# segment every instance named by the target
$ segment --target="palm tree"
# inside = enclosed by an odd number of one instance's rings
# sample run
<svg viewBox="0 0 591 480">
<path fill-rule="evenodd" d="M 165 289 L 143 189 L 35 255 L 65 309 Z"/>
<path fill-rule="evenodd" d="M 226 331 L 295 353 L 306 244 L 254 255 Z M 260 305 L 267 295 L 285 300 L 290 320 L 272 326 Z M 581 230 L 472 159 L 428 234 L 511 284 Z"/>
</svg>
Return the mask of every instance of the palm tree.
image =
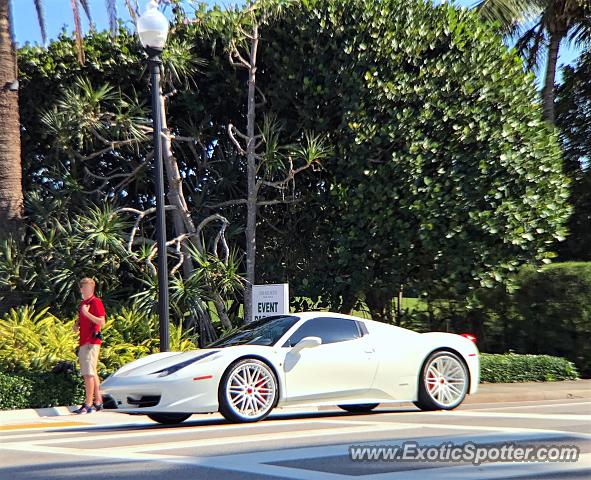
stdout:
<svg viewBox="0 0 591 480">
<path fill-rule="evenodd" d="M 0 131 L 0 237 L 17 233 L 23 216 L 23 197 L 18 92 L 18 71 L 16 51 L 13 32 L 10 0 L 0 0 L 0 117 L 2 124 Z M 92 22 L 89 5 L 89 0 L 70 0 L 74 21 L 78 59 L 80 63 L 84 63 L 84 55 L 82 45 L 82 31 L 80 17 L 81 6 L 92 26 Z M 115 34 L 117 27 L 117 19 L 116 0 L 104 0 L 108 13 L 111 31 Z M 42 0 L 33 0 L 36 11 L 43 43 L 47 42 Z M 133 17 L 131 0 L 125 1 Z"/>
<path fill-rule="evenodd" d="M 563 42 L 571 42 L 577 45 L 586 44 L 591 38 L 591 6 L 589 0 L 481 0 L 476 7 L 484 17 L 498 21 L 506 33 L 516 40 L 516 46 L 526 59 L 528 69 L 532 69 L 538 66 L 544 52 L 546 57 L 546 68 L 542 93 L 543 114 L 545 119 L 551 123 L 555 122 L 554 88 L 557 64 L 560 47 Z"/>
<path fill-rule="evenodd" d="M 20 152 L 20 131 L 18 101 L 18 91 L 16 53 L 12 37 L 10 0 L 0 0 L 0 117 L 2 124 L 0 131 L 0 236 L 16 233 L 23 214 L 22 176 Z"/>
</svg>

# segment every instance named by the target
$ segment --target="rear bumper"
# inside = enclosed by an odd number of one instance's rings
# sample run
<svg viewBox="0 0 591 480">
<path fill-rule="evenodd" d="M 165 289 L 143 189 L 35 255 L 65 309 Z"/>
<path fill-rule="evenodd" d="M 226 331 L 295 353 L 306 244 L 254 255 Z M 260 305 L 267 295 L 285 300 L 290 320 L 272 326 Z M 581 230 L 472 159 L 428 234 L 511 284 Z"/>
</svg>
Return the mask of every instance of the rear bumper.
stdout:
<svg viewBox="0 0 591 480">
<path fill-rule="evenodd" d="M 480 365 L 479 354 L 468 357 L 467 362 L 470 374 L 470 387 L 469 394 L 473 394 L 477 393 L 480 380 Z"/>
</svg>

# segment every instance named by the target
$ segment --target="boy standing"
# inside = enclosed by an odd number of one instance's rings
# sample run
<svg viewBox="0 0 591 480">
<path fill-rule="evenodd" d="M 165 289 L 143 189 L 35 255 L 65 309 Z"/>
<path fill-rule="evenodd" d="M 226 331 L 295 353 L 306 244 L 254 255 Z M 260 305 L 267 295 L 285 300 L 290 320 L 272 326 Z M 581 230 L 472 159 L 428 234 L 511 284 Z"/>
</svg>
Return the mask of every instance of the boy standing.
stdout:
<svg viewBox="0 0 591 480">
<path fill-rule="evenodd" d="M 99 390 L 100 382 L 97 371 L 97 366 L 102 339 L 101 326 L 105 324 L 106 315 L 102 301 L 94 295 L 95 281 L 91 278 L 84 278 L 79 283 L 80 291 L 83 299 L 79 308 L 79 317 L 74 326 L 74 331 L 78 330 L 80 335 L 78 355 L 81 373 L 84 379 L 86 397 L 82 406 L 72 413 L 79 414 L 92 413 L 103 409 L 101 394 Z"/>
</svg>

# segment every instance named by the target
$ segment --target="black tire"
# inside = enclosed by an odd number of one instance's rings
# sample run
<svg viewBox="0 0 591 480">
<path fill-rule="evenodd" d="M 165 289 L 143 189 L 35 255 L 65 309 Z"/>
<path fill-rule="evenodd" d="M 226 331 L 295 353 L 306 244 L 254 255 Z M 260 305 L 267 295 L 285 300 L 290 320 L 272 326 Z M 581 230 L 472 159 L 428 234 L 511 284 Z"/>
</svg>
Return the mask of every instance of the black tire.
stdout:
<svg viewBox="0 0 591 480">
<path fill-rule="evenodd" d="M 348 412 L 353 413 L 366 413 L 371 411 L 375 409 L 379 404 L 377 403 L 373 403 L 371 404 L 367 404 L 345 405 L 338 405 L 338 407 Z"/>
<path fill-rule="evenodd" d="M 190 413 L 186 414 L 182 413 L 152 413 L 147 415 L 150 419 L 158 423 L 166 425 L 172 425 L 181 423 L 193 415 Z"/>
<path fill-rule="evenodd" d="M 254 358 L 246 358 L 236 362 L 228 367 L 221 379 L 218 390 L 219 411 L 226 420 L 236 423 L 251 422 L 259 421 L 267 417 L 276 405 L 278 400 L 278 385 L 277 378 L 273 370 L 269 365 L 262 361 Z M 260 385 L 258 381 L 256 387 L 259 393 L 265 390 L 262 394 L 267 396 L 264 399 L 265 405 L 261 410 L 260 414 L 254 414 L 250 415 L 241 413 L 229 397 L 229 382 L 234 382 L 236 381 L 236 377 L 232 376 L 238 371 L 245 368 L 261 369 L 260 371 L 265 378 L 260 380 L 267 382 Z M 256 393 L 249 392 L 248 395 L 250 395 L 254 403 Z M 239 387 L 234 383 L 234 388 Z M 251 401 L 251 405 L 256 406 Z"/>
<path fill-rule="evenodd" d="M 447 350 L 441 350 L 433 353 L 426 359 L 421 369 L 421 373 L 419 377 L 418 394 L 418 400 L 412 403 L 423 411 L 448 410 L 452 410 L 456 408 L 461 404 L 465 397 L 469 388 L 470 376 L 465 361 L 456 354 Z M 462 370 L 465 382 L 457 399 L 449 403 L 443 403 L 437 400 L 436 395 L 429 392 L 426 380 L 429 368 L 435 360 L 447 358 L 456 369 Z"/>
</svg>

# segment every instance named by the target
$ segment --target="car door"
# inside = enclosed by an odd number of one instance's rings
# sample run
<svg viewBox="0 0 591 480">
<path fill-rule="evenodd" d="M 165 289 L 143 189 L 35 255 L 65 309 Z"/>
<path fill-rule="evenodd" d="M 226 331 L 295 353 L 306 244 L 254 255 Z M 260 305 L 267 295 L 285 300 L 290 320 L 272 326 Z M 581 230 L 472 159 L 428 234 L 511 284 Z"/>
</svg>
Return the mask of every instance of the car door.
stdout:
<svg viewBox="0 0 591 480">
<path fill-rule="evenodd" d="M 375 351 L 369 342 L 369 338 L 355 320 L 335 317 L 316 317 L 305 322 L 292 334 L 282 347 L 285 355 L 284 368 L 287 400 L 291 402 L 317 401 L 341 398 L 353 398 L 361 396 L 371 388 L 377 367 Z M 323 343 L 319 346 L 303 349 L 297 352 L 292 347 L 301 339 L 310 336 L 319 337 Z"/>
</svg>

